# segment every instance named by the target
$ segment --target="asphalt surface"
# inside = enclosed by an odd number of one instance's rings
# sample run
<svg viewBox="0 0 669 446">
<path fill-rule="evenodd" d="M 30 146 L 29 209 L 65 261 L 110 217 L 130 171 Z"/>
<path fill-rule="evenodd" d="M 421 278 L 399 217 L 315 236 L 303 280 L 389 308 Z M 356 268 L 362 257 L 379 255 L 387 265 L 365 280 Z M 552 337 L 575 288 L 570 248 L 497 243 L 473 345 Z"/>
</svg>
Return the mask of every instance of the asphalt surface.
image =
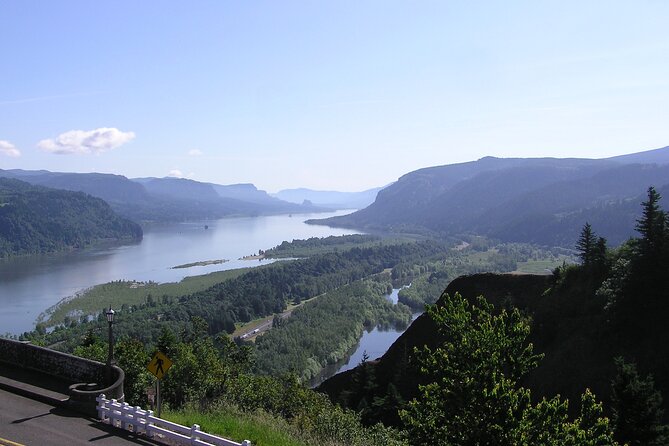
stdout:
<svg viewBox="0 0 669 446">
<path fill-rule="evenodd" d="M 142 437 L 136 437 L 131 433 L 109 426 L 91 418 L 87 418 L 75 412 L 31 399 L 0 389 L 0 446 L 81 445 L 154 445 L 159 444 Z"/>
</svg>

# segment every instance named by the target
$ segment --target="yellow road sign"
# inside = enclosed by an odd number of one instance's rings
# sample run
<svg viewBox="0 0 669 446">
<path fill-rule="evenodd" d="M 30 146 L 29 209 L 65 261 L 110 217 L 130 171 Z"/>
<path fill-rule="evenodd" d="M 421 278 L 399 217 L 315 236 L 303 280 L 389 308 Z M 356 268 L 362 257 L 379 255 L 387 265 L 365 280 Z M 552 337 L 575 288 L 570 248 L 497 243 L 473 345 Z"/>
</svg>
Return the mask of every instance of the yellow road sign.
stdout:
<svg viewBox="0 0 669 446">
<path fill-rule="evenodd" d="M 148 370 L 159 379 L 163 379 L 162 378 L 171 366 L 172 362 L 169 358 L 159 351 L 157 351 L 154 355 L 147 367 Z"/>
</svg>

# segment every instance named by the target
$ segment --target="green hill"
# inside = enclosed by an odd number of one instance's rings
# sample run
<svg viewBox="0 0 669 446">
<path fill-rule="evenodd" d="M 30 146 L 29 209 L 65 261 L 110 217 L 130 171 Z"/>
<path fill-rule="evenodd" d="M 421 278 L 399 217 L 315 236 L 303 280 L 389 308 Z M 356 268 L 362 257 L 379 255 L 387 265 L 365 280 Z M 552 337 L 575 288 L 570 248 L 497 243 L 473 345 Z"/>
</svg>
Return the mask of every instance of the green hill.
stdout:
<svg viewBox="0 0 669 446">
<path fill-rule="evenodd" d="M 142 231 L 139 225 L 116 215 L 105 201 L 80 192 L 73 192 L 34 186 L 18 180 L 0 178 L 0 257 L 51 252 L 84 247 L 93 243 L 105 240 L 128 240 L 141 239 Z"/>
</svg>

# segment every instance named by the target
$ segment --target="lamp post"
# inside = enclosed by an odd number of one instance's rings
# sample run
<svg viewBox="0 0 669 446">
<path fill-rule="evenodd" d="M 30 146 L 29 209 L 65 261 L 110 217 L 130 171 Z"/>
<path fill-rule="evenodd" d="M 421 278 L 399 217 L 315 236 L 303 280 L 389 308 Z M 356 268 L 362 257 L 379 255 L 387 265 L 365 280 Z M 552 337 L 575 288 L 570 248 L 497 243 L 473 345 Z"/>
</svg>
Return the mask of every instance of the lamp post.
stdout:
<svg viewBox="0 0 669 446">
<path fill-rule="evenodd" d="M 108 350 L 107 367 L 107 380 L 108 384 L 111 384 L 112 376 L 112 367 L 114 362 L 113 345 L 113 332 L 112 327 L 113 325 L 115 313 L 110 304 L 109 309 L 105 313 L 108 323 L 108 342 L 109 346 Z"/>
</svg>

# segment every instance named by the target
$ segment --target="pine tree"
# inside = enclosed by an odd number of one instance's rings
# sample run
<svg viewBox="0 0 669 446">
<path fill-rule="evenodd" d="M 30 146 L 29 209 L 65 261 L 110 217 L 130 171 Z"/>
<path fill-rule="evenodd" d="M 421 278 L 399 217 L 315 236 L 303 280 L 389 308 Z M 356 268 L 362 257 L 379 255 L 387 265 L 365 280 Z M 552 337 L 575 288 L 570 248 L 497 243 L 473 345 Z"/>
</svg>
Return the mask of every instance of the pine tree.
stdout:
<svg viewBox="0 0 669 446">
<path fill-rule="evenodd" d="M 666 445 L 669 438 L 666 426 L 661 424 L 663 412 L 662 407 L 662 398 L 660 392 L 655 390 L 652 376 L 641 378 L 637 371 L 636 365 L 632 363 L 626 363 L 621 357 L 615 358 L 616 375 L 612 381 L 612 421 L 615 437 L 621 444 L 625 443 L 631 446 L 653 446 Z"/>
<path fill-rule="evenodd" d="M 602 237 L 598 237 L 595 245 L 593 249 L 593 256 L 592 260 L 594 264 L 598 267 L 602 267 L 606 266 L 606 262 L 607 244 L 606 239 Z"/>
<path fill-rule="evenodd" d="M 596 237 L 594 233 L 590 224 L 586 222 L 582 230 L 576 245 L 576 249 L 577 249 L 579 253 L 578 255 L 581 260 L 583 265 L 587 266 L 591 264 L 593 260 L 594 252 L 597 241 Z"/>
<path fill-rule="evenodd" d="M 648 261 L 657 260 L 662 250 L 666 236 L 667 215 L 659 208 L 659 201 L 662 197 L 652 186 L 648 188 L 648 200 L 642 203 L 643 210 L 641 218 L 637 220 L 635 228 L 641 235 L 641 239 L 639 242 L 639 254 Z"/>
</svg>

